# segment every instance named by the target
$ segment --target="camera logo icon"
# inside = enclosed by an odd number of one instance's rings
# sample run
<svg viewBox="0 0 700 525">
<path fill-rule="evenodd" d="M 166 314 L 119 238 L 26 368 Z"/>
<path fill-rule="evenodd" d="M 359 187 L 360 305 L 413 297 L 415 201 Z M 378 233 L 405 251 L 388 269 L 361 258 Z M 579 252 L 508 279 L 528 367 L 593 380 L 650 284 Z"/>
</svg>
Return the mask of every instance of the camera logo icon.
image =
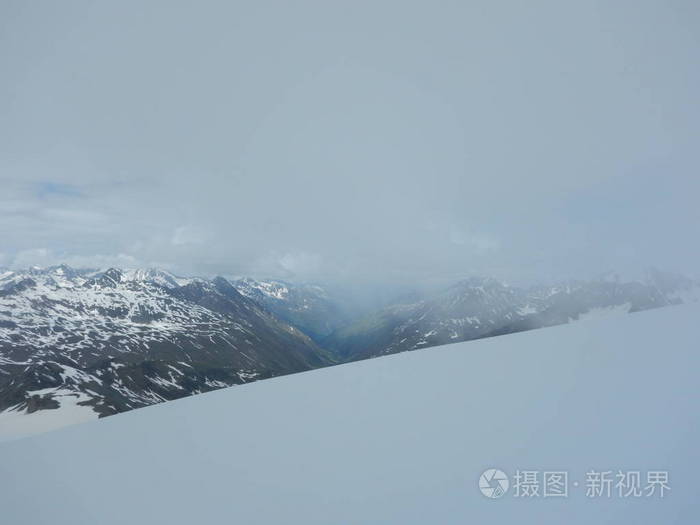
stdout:
<svg viewBox="0 0 700 525">
<path fill-rule="evenodd" d="M 503 471 L 496 469 L 488 469 L 482 473 L 479 479 L 479 488 L 484 496 L 493 499 L 497 499 L 503 496 L 507 491 L 509 487 L 509 483 L 508 476 Z"/>
</svg>

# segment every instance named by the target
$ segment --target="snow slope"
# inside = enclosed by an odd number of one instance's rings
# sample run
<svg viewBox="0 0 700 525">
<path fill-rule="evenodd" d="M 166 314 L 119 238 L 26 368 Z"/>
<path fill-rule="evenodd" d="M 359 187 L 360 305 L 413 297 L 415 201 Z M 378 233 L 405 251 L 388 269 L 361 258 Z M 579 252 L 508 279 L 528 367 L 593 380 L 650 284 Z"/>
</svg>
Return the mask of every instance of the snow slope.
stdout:
<svg viewBox="0 0 700 525">
<path fill-rule="evenodd" d="M 8 410 L 0 412 L 0 442 L 46 432 L 70 425 L 98 419 L 99 415 L 89 406 L 78 404 L 89 400 L 88 396 L 81 393 L 58 387 L 27 392 L 31 396 L 36 395 L 45 396 L 49 395 L 59 404 L 58 408 L 47 410 L 40 410 L 30 413 L 25 410 Z"/>
<path fill-rule="evenodd" d="M 698 305 L 684 305 L 411 352 L 268 380 L 154 406 L 0 445 L 0 506 L 3 524 L 177 524 L 194 523 L 407 524 L 442 523 L 622 524 L 697 523 L 700 516 L 697 479 L 700 426 L 697 337 Z M 525 500 L 513 497 L 512 490 L 499 500 L 486 499 L 476 487 L 480 473 L 490 467 L 500 468 L 512 477 L 516 470 L 567 470 L 572 485 L 567 498 Z M 583 484 L 588 470 L 660 470 L 669 472 L 671 491 L 663 498 L 586 498 Z"/>
</svg>

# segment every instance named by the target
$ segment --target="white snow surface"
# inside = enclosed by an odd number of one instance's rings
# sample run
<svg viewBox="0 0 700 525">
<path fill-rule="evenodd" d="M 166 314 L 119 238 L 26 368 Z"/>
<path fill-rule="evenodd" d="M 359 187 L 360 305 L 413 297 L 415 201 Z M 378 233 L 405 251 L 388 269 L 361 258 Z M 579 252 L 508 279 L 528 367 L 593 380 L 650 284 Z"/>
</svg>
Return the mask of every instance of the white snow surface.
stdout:
<svg viewBox="0 0 700 525">
<path fill-rule="evenodd" d="M 55 409 L 39 410 L 30 414 L 23 409 L 10 408 L 0 413 L 0 442 L 46 432 L 74 424 L 81 423 L 97 419 L 98 415 L 91 406 L 80 405 L 79 403 L 89 400 L 89 396 L 66 389 L 56 388 L 46 389 L 28 392 L 29 394 L 42 395 L 50 394 L 51 398 L 57 401 L 60 406 Z"/>
<path fill-rule="evenodd" d="M 583 524 L 696 524 L 700 515 L 697 484 L 700 430 L 697 333 L 700 305 L 683 305 L 406 353 L 259 382 L 158 405 L 32 437 L 0 444 L 0 522 L 15 525 L 242 523 L 249 524 L 463 524 L 468 523 Z M 499 500 L 488 499 L 478 491 L 478 475 L 491 466 L 503 470 L 512 478 L 516 470 L 566 470 L 569 474 L 569 497 L 528 500 L 513 497 L 512 490 Z M 585 498 L 585 473 L 590 470 L 668 470 L 671 490 L 664 498 Z"/>
</svg>

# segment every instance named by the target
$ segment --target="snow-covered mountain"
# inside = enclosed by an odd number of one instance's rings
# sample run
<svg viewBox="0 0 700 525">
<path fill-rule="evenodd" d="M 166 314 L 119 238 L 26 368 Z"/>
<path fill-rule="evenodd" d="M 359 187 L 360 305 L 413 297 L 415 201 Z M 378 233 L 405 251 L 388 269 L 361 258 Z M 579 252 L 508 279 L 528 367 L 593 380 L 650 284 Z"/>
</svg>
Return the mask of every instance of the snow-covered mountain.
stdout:
<svg viewBox="0 0 700 525">
<path fill-rule="evenodd" d="M 347 322 L 348 316 L 342 307 L 340 300 L 332 297 L 325 288 L 314 284 L 297 284 L 274 280 L 256 280 L 248 278 L 242 278 L 231 282 L 241 294 L 255 301 L 271 311 L 275 315 L 303 331 L 317 341 L 322 339 Z"/>
<path fill-rule="evenodd" d="M 10 428 L 53 426 L 109 415 L 215 389 L 342 362 L 543 327 L 603 315 L 637 311 L 696 299 L 698 287 L 693 281 L 655 272 L 643 283 L 622 283 L 612 280 L 566 283 L 552 287 L 516 288 L 492 279 L 475 278 L 407 303 L 398 303 L 353 322 L 338 299 L 319 286 L 272 281 L 182 278 L 160 269 L 120 270 L 79 270 L 64 265 L 20 271 L 0 270 L 0 424 Z"/>
<path fill-rule="evenodd" d="M 332 349 L 344 360 L 361 359 L 422 348 L 556 325 L 593 317 L 632 312 L 686 302 L 696 302 L 700 296 L 700 286 L 692 280 L 652 271 L 644 282 L 620 282 L 616 280 L 572 281 L 553 286 L 513 287 L 492 278 L 474 278 L 460 282 L 440 292 L 410 303 L 393 305 L 338 330 L 324 340 L 323 344 Z"/>
<path fill-rule="evenodd" d="M 0 522 L 15 525 L 247 523 L 251 524 L 451 524 L 482 523 L 540 525 L 697 524 L 697 444 L 700 438 L 697 326 L 700 309 L 693 305 L 667 308 L 412 352 L 282 377 L 196 396 L 0 445 Z M 640 473 L 641 490 L 645 488 L 649 471 L 667 472 L 669 489 L 664 495 L 619 496 L 617 471 Z M 501 468 L 511 482 L 500 499 L 488 499 L 479 489 L 480 474 L 490 468 Z M 566 472 L 567 497 L 544 497 L 544 471 Z M 610 472 L 611 494 L 587 497 L 588 473 Z M 516 471 L 536 472 L 537 497 L 516 497 Z"/>
<path fill-rule="evenodd" d="M 182 279 L 160 269 L 123 271 L 113 268 L 103 272 L 57 267 L 0 273 L 0 409 L 13 415 L 34 413 L 43 409 L 59 409 L 79 418 L 103 416 L 222 387 L 326 365 L 331 362 L 326 353 L 301 332 L 242 295 L 225 279 Z"/>
</svg>

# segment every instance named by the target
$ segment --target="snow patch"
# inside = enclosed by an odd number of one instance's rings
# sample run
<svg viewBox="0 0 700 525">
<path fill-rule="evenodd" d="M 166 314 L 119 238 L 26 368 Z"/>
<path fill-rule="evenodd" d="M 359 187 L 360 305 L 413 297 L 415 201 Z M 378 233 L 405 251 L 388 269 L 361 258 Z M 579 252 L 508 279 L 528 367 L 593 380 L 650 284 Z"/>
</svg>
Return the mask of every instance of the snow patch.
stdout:
<svg viewBox="0 0 700 525">
<path fill-rule="evenodd" d="M 28 392 L 29 395 L 50 396 L 60 404 L 59 408 L 39 410 L 28 414 L 25 409 L 11 408 L 0 413 L 0 442 L 46 432 L 67 426 L 97 419 L 98 415 L 91 406 L 82 405 L 78 404 L 90 400 L 90 396 L 80 393 L 64 389 L 49 388 Z"/>
</svg>

